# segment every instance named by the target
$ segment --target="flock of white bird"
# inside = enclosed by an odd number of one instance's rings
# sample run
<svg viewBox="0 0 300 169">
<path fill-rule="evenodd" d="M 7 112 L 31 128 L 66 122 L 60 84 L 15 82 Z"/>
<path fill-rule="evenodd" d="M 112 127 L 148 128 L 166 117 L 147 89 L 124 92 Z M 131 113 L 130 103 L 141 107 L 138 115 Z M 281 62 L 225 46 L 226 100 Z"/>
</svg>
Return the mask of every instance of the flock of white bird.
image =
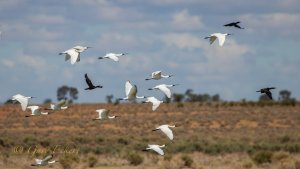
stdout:
<svg viewBox="0 0 300 169">
<path fill-rule="evenodd" d="M 126 97 L 119 99 L 124 100 L 132 101 L 138 99 L 147 99 L 141 103 L 152 103 L 152 111 L 155 111 L 160 105 L 163 101 L 156 99 L 158 98 L 153 97 L 137 96 L 138 89 L 136 85 L 132 85 L 130 81 L 125 81 L 125 93 Z M 35 97 L 28 96 L 24 96 L 20 94 L 17 94 L 12 97 L 12 100 L 18 101 L 21 105 L 22 110 L 31 109 L 31 114 L 24 117 L 44 115 L 49 115 L 49 112 L 43 112 L 41 107 L 34 105 L 28 106 L 30 99 Z M 59 53 L 59 55 L 65 55 L 65 61 L 70 60 L 71 64 L 75 64 L 76 62 L 80 62 L 80 57 L 81 53 L 92 47 L 76 46 L 63 52 Z M 226 36 L 231 35 L 226 33 L 225 34 L 219 33 L 214 33 L 204 38 L 209 40 L 211 45 L 217 38 L 219 42 L 219 46 L 223 46 L 225 42 Z M 177 84 L 168 85 L 166 84 L 160 84 L 148 89 L 151 90 L 158 90 L 162 92 L 170 99 L 172 94 L 170 88 L 176 86 Z M 165 134 L 170 140 L 174 139 L 173 131 L 169 128 L 173 128 L 176 126 L 165 124 L 160 126 L 153 130 L 154 131 L 159 130 Z M 98 117 L 92 120 L 100 120 L 113 119 L 119 117 L 115 115 L 113 116 L 109 116 L 110 110 L 104 109 L 99 109 L 95 111 L 98 113 Z M 55 111 L 67 109 L 67 101 L 62 99 L 59 103 L 55 104 L 51 104 L 49 108 L 45 108 L 44 110 L 50 110 Z M 34 166 L 39 166 L 57 162 L 58 161 L 50 161 L 53 157 L 52 153 L 43 159 L 35 159 L 36 164 L 35 162 Z M 108 53 L 104 56 L 97 59 L 110 59 L 116 62 L 120 61 L 119 57 L 128 54 L 126 53 Z M 154 151 L 160 155 L 164 155 L 164 151 L 162 149 L 166 145 L 149 144 L 145 151 L 150 150 Z M 163 75 L 161 71 L 156 71 L 151 74 L 151 77 L 144 80 L 159 80 L 165 78 L 169 78 L 174 75 Z M 97 88 L 92 83 L 86 74 L 85 76 L 90 90 Z"/>
</svg>

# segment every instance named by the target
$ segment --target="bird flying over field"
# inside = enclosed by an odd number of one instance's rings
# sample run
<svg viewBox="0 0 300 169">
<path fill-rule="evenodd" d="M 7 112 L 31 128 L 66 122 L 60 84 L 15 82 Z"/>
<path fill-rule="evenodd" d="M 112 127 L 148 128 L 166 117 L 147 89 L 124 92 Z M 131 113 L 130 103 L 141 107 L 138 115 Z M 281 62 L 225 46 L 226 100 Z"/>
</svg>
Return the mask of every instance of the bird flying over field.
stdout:
<svg viewBox="0 0 300 169">
<path fill-rule="evenodd" d="M 173 140 L 174 137 L 173 134 L 172 130 L 169 128 L 173 128 L 176 126 L 174 125 L 170 125 L 164 124 L 166 125 L 162 125 L 151 131 L 155 131 L 160 130 L 165 134 L 166 134 L 169 139 L 172 140 Z"/>
<path fill-rule="evenodd" d="M 40 107 L 38 106 L 28 106 L 27 108 L 31 110 L 31 114 L 29 115 L 24 116 L 26 117 L 35 116 L 43 115 L 47 115 L 50 113 L 46 112 L 42 112 Z"/>
<path fill-rule="evenodd" d="M 106 55 L 102 57 L 98 57 L 98 59 L 104 59 L 105 58 L 110 59 L 116 62 L 120 61 L 119 60 L 119 57 L 125 55 L 127 55 L 127 53 L 107 53 Z"/>
<path fill-rule="evenodd" d="M 154 111 L 158 108 L 161 103 L 162 103 L 164 102 L 157 99 L 154 97 L 147 97 L 145 102 L 144 100 L 142 103 L 147 103 L 151 102 L 152 104 L 152 111 Z"/>
<path fill-rule="evenodd" d="M 80 53 L 88 49 L 88 48 L 92 48 L 90 47 L 76 46 L 63 52 L 59 53 L 59 55 L 65 54 L 65 61 L 66 61 L 70 60 L 71 62 L 71 64 L 75 64 L 75 63 L 80 61 Z"/>
<path fill-rule="evenodd" d="M 30 165 L 33 166 L 44 166 L 48 164 L 52 164 L 59 161 L 52 160 L 54 161 L 50 161 L 52 158 L 53 160 L 53 155 L 52 154 L 47 156 L 43 159 L 35 159 L 35 164 Z"/>
<path fill-rule="evenodd" d="M 265 93 L 272 101 L 273 97 L 272 99 L 272 94 L 270 90 L 275 89 L 277 88 L 274 87 L 270 87 L 266 88 L 263 88 L 255 92 Z"/>
<path fill-rule="evenodd" d="M 25 111 L 28 105 L 29 99 L 34 98 L 36 97 L 30 97 L 32 96 L 27 97 L 20 94 L 17 94 L 13 96 L 11 100 L 15 100 L 19 102 L 21 105 L 22 110 Z"/>
<path fill-rule="evenodd" d="M 120 116 L 117 116 L 113 115 L 115 116 L 110 116 L 108 115 L 110 111 L 111 110 L 103 109 L 99 109 L 95 111 L 98 112 L 98 117 L 92 120 L 100 120 L 111 119 L 119 117 Z"/>
<path fill-rule="evenodd" d="M 164 78 L 168 78 L 174 76 L 172 75 L 162 75 L 162 71 L 156 71 L 152 73 L 150 78 L 144 79 L 147 80 L 152 80 L 150 79 L 158 80 Z"/>
<path fill-rule="evenodd" d="M 92 90 L 97 88 L 101 88 L 104 86 L 98 85 L 99 86 L 94 86 L 92 82 L 88 76 L 86 72 L 85 77 L 85 79 L 88 86 L 89 87 L 84 89 L 87 90 Z"/>
<path fill-rule="evenodd" d="M 50 104 L 50 108 L 46 108 L 46 110 L 64 110 L 68 108 L 67 103 L 67 101 L 68 100 L 64 99 L 55 104 Z"/>
<path fill-rule="evenodd" d="M 240 22 L 239 21 L 237 22 L 232 22 L 224 25 L 222 26 L 229 27 L 235 27 L 241 29 L 245 29 L 243 28 L 238 25 Z"/>
<path fill-rule="evenodd" d="M 131 81 L 126 81 L 125 86 L 125 91 L 126 97 L 124 98 L 118 99 L 121 100 L 127 100 L 131 101 L 136 99 L 145 98 L 147 97 L 143 96 L 137 96 L 137 91 L 138 93 L 137 86 L 135 85 L 133 85 L 129 82 Z"/>
<path fill-rule="evenodd" d="M 159 154 L 160 155 L 164 155 L 164 152 L 161 148 L 165 147 L 165 145 L 160 145 L 162 146 L 158 145 L 153 145 L 149 144 L 147 148 L 142 151 L 147 151 L 152 150 Z"/>
<path fill-rule="evenodd" d="M 155 90 L 153 89 L 158 90 L 159 90 L 163 92 L 168 98 L 171 98 L 171 92 L 170 87 L 176 86 L 176 83 L 175 85 L 171 85 L 162 84 L 158 85 L 152 88 L 147 89 L 150 90 Z"/>
<path fill-rule="evenodd" d="M 204 38 L 204 39 L 208 39 L 210 40 L 210 44 L 212 44 L 217 38 L 219 42 L 219 46 L 223 46 L 223 45 L 225 42 L 226 36 L 231 35 L 233 34 L 223 33 L 225 34 L 221 33 L 214 33 L 210 35 L 209 36 Z"/>
</svg>

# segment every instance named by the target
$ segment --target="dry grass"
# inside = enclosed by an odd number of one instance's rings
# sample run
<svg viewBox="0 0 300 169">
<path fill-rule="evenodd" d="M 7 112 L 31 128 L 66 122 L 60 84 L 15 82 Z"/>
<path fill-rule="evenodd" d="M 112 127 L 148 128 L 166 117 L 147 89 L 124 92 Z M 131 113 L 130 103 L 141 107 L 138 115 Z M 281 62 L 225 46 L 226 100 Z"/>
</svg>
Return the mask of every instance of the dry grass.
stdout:
<svg viewBox="0 0 300 169">
<path fill-rule="evenodd" d="M 21 111 L 19 105 L 8 105 L 0 107 L 0 148 L 1 152 L 0 161 L 0 168 L 29 168 L 35 156 L 41 157 L 43 153 L 52 150 L 56 147 L 56 157 L 65 160 L 64 153 L 75 157 L 68 157 L 66 162 L 73 168 L 88 168 L 89 164 L 93 163 L 94 168 L 181 168 L 188 167 L 181 156 L 188 156 L 193 161 L 189 167 L 196 168 L 281 168 L 287 167 L 292 169 L 297 167 L 300 160 L 299 154 L 300 150 L 300 106 L 283 106 L 279 105 L 255 106 L 236 104 L 212 104 L 208 105 L 196 103 L 185 103 L 181 106 L 174 103 L 164 104 L 155 112 L 151 112 L 151 106 L 147 104 L 121 104 L 117 105 L 97 104 L 73 105 L 69 109 L 56 112 L 48 116 L 25 118 L 26 113 Z M 175 139 L 171 142 L 160 132 L 150 131 L 157 126 L 166 123 L 179 125 L 174 129 Z M 149 143 L 166 144 L 165 157 L 160 157 L 153 153 L 140 151 Z M 106 121 L 92 121 L 97 115 L 95 110 L 101 108 L 111 109 L 111 114 L 122 116 L 120 118 Z M 270 151 L 273 155 L 270 163 L 258 164 L 250 158 L 258 151 Z M 140 155 L 143 160 L 142 164 L 135 166 L 131 166 L 127 156 L 134 153 Z M 14 149 L 19 146 L 24 148 L 23 153 L 15 153 Z M 53 164 L 51 168 L 62 168 L 62 164 Z M 92 157 L 96 159 L 91 162 Z"/>
</svg>

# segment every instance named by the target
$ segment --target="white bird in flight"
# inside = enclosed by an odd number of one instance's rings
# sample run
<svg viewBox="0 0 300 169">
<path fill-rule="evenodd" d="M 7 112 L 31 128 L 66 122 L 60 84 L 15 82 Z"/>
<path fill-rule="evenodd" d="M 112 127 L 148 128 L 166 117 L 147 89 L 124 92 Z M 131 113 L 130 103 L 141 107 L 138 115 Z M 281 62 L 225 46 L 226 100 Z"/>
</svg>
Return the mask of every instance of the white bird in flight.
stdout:
<svg viewBox="0 0 300 169">
<path fill-rule="evenodd" d="M 68 108 L 68 106 L 66 106 L 67 101 L 64 99 L 59 102 L 55 104 L 50 104 L 50 108 L 47 108 L 47 110 L 64 110 Z"/>
<path fill-rule="evenodd" d="M 210 44 L 212 44 L 217 38 L 219 42 L 219 46 L 223 46 L 224 43 L 227 35 L 231 35 L 232 34 L 224 33 L 226 34 L 218 33 L 214 33 L 209 36 L 204 38 L 204 39 L 208 39 L 210 40 Z"/>
<path fill-rule="evenodd" d="M 147 148 L 143 150 L 145 151 L 152 150 L 159 154 L 160 155 L 164 155 L 164 152 L 161 148 L 165 147 L 165 145 L 160 145 L 162 146 L 158 145 L 153 145 L 149 144 Z"/>
<path fill-rule="evenodd" d="M 144 96 L 137 96 L 137 91 L 138 93 L 137 86 L 135 85 L 133 85 L 129 82 L 131 81 L 126 81 L 125 86 L 125 91 L 126 97 L 124 98 L 118 99 L 121 100 L 128 100 L 130 101 L 141 98 L 147 98 Z"/>
<path fill-rule="evenodd" d="M 56 162 L 58 161 L 52 160 L 54 161 L 50 161 L 53 157 L 53 155 L 52 154 L 47 156 L 43 159 L 35 159 L 35 164 L 32 164 L 32 166 L 44 166 L 48 164 L 51 164 Z"/>
<path fill-rule="evenodd" d="M 92 48 L 90 47 L 76 46 L 63 52 L 59 53 L 59 55 L 65 54 L 65 61 L 66 61 L 70 60 L 71 62 L 71 64 L 75 64 L 75 63 L 80 61 L 80 53 L 88 49 L 88 48 Z"/>
<path fill-rule="evenodd" d="M 154 97 L 147 97 L 145 102 L 144 100 L 142 103 L 147 103 L 151 102 L 152 104 L 152 111 L 154 111 L 158 108 L 161 103 L 162 103 L 164 102 L 157 99 Z"/>
<path fill-rule="evenodd" d="M 170 127 L 173 128 L 176 126 L 174 125 L 169 125 L 165 124 L 167 125 L 162 125 L 151 131 L 155 131 L 160 130 L 165 134 L 166 134 L 169 139 L 172 140 L 173 140 L 174 136 L 173 135 L 172 129 L 171 131 Z"/>
<path fill-rule="evenodd" d="M 119 61 L 119 57 L 125 55 L 127 55 L 127 53 L 107 53 L 106 55 L 102 57 L 98 57 L 98 59 L 102 59 L 106 58 L 111 59 L 114 61 L 118 62 Z"/>
<path fill-rule="evenodd" d="M 171 85 L 161 84 L 159 85 L 158 85 L 152 88 L 147 89 L 150 90 L 155 90 L 153 89 L 158 90 L 159 90 L 163 92 L 168 98 L 171 98 L 171 90 L 169 88 L 177 85 L 175 84 L 176 85 Z"/>
<path fill-rule="evenodd" d="M 36 116 L 41 115 L 48 115 L 48 112 L 42 112 L 40 107 L 38 106 L 29 106 L 26 108 L 31 109 L 31 114 L 24 117 Z"/>
<path fill-rule="evenodd" d="M 14 100 L 18 101 L 21 105 L 22 110 L 25 111 L 28 105 L 29 99 L 34 98 L 36 97 L 30 97 L 32 96 L 27 97 L 20 94 L 17 94 L 13 96 L 12 99 L 13 100 Z"/>
<path fill-rule="evenodd" d="M 156 71 L 151 74 L 151 78 L 144 79 L 147 80 L 152 80 L 150 79 L 158 80 L 164 78 L 168 78 L 174 76 L 172 75 L 162 75 L 162 71 Z"/>
<path fill-rule="evenodd" d="M 120 116 L 110 116 L 108 115 L 110 111 L 111 110 L 103 109 L 99 109 L 95 111 L 99 113 L 99 114 L 98 118 L 92 119 L 95 120 L 100 120 L 111 119 L 119 117 Z"/>
</svg>

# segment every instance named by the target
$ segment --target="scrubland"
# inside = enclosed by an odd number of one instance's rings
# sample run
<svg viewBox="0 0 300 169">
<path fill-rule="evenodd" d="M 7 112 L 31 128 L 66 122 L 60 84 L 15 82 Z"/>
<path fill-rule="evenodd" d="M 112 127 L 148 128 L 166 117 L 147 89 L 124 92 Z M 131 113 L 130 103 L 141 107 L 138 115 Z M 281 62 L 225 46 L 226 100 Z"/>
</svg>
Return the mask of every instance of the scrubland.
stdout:
<svg viewBox="0 0 300 169">
<path fill-rule="evenodd" d="M 46 154 L 53 153 L 58 163 L 52 164 L 43 168 L 55 168 L 75 169 L 94 168 L 98 169 L 107 168 L 115 169 L 119 168 L 174 169 L 184 168 L 211 169 L 238 169 L 242 168 L 249 169 L 300 169 L 300 103 L 289 105 L 275 104 L 233 103 L 175 103 L 163 104 L 153 113 L 150 104 L 72 104 L 69 109 L 54 112 L 47 116 L 30 117 L 26 119 L 25 115 L 30 113 L 29 110 L 23 113 L 18 105 L 6 105 L 0 106 L 0 169 L 31 169 L 35 158 L 42 158 Z M 174 124 L 178 127 L 173 129 L 175 137 L 172 142 L 158 130 L 154 132 L 151 130 L 162 124 Z M 101 108 L 111 109 L 111 115 L 117 115 L 121 118 L 102 121 L 91 120 L 97 117 L 95 110 Z M 149 144 L 165 144 L 165 156 L 160 156 L 152 152 L 141 151 Z M 40 105 L 45 107 L 48 105 Z"/>
</svg>

